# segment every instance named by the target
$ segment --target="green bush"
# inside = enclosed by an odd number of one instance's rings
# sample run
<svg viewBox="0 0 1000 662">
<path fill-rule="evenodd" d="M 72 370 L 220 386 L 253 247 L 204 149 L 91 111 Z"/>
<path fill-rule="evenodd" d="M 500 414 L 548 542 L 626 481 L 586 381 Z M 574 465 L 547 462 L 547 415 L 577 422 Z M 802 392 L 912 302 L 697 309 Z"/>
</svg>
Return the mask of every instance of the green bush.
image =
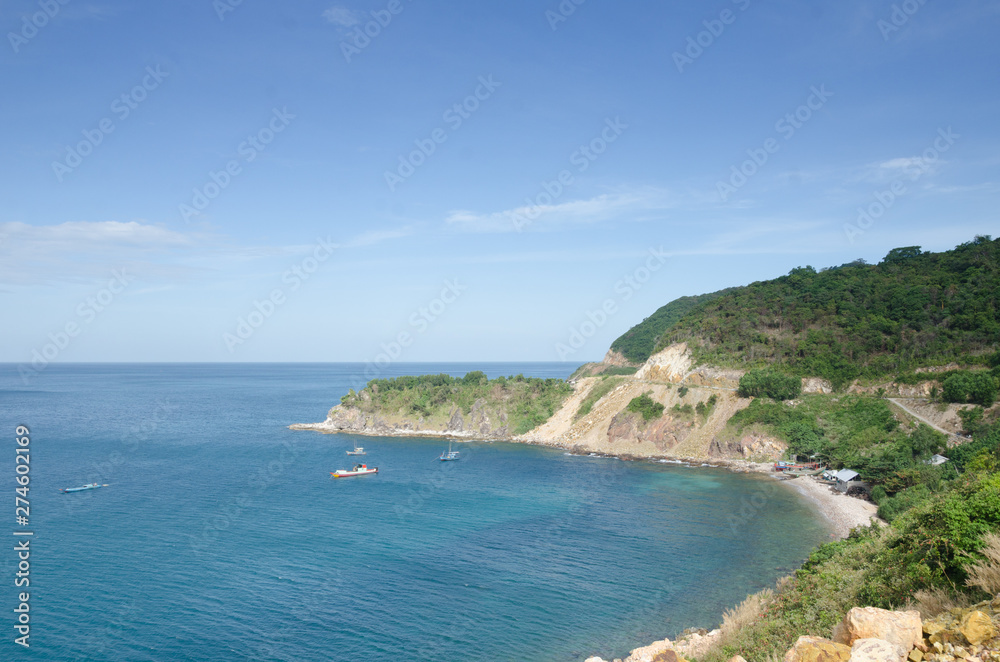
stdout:
<svg viewBox="0 0 1000 662">
<path fill-rule="evenodd" d="M 959 371 L 946 378 L 943 383 L 943 397 L 946 401 L 956 403 L 975 403 L 987 407 L 991 406 L 996 400 L 998 389 L 997 379 L 990 372 L 982 371 L 973 372 L 965 371 Z"/>
<path fill-rule="evenodd" d="M 664 409 L 664 405 L 653 400 L 648 392 L 632 399 L 626 407 L 627 411 L 639 413 L 646 422 L 657 419 L 663 415 Z"/>
<path fill-rule="evenodd" d="M 745 373 L 740 379 L 737 393 L 741 397 L 767 397 L 777 400 L 787 400 L 797 398 L 801 391 L 801 379 L 789 376 L 767 369 L 754 369 Z"/>
<path fill-rule="evenodd" d="M 916 485 L 896 494 L 890 497 L 884 497 L 886 492 L 882 492 L 883 498 L 877 501 L 878 507 L 878 516 L 884 520 L 891 523 L 902 513 L 930 499 L 932 492 L 924 485 Z M 873 489 L 873 501 L 875 500 Z"/>
</svg>

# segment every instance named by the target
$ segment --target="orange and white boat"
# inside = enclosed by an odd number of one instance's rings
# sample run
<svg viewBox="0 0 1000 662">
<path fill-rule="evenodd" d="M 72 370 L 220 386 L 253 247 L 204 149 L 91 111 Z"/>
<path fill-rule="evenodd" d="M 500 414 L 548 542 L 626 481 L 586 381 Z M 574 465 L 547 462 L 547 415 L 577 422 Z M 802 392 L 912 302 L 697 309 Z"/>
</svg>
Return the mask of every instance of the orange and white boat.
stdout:
<svg viewBox="0 0 1000 662">
<path fill-rule="evenodd" d="M 350 470 L 345 470 L 341 469 L 334 472 L 330 472 L 332 478 L 339 478 L 359 476 L 374 474 L 378 473 L 378 467 L 368 468 L 366 464 L 357 464 Z"/>
</svg>

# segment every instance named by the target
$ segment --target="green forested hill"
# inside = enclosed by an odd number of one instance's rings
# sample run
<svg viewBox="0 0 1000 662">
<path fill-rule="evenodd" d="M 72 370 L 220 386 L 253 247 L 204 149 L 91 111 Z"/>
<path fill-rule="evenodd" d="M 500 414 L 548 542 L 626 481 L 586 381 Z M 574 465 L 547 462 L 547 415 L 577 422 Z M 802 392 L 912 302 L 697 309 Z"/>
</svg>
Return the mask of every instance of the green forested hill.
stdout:
<svg viewBox="0 0 1000 662">
<path fill-rule="evenodd" d="M 612 344 L 635 349 L 629 359 L 638 361 L 674 342 L 688 341 L 699 361 L 739 368 L 777 362 L 794 374 L 823 376 L 840 385 L 858 376 L 875 377 L 905 371 L 915 366 L 959 360 L 970 362 L 1000 344 L 1000 240 L 981 236 L 950 251 L 929 254 L 916 247 L 895 248 L 876 266 L 859 261 L 819 271 L 809 266 L 794 269 L 786 276 L 723 291 L 694 302 L 678 300 L 656 312 L 688 308 L 677 320 L 662 330 L 663 318 L 649 317 Z M 658 339 L 649 353 L 630 339 L 652 336 Z"/>
<path fill-rule="evenodd" d="M 694 296 L 681 297 L 659 308 L 652 315 L 630 329 L 611 344 L 611 349 L 620 352 L 632 363 L 642 363 L 653 353 L 659 339 L 666 330 L 673 326 L 687 313 L 700 304 L 710 301 L 729 291 L 722 290 L 717 292 Z"/>
</svg>

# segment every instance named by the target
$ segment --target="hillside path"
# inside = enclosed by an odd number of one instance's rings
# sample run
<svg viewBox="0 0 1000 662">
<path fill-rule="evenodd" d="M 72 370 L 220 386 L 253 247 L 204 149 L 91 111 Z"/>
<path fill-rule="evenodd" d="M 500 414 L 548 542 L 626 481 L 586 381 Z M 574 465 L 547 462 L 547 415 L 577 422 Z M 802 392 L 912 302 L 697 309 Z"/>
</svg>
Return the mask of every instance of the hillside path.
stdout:
<svg viewBox="0 0 1000 662">
<path fill-rule="evenodd" d="M 946 435 L 950 438 L 955 437 L 961 439 L 959 436 L 954 433 L 944 429 L 931 422 L 931 421 L 920 415 L 910 409 L 896 398 L 886 398 L 911 416 L 933 428 L 933 429 Z"/>
</svg>

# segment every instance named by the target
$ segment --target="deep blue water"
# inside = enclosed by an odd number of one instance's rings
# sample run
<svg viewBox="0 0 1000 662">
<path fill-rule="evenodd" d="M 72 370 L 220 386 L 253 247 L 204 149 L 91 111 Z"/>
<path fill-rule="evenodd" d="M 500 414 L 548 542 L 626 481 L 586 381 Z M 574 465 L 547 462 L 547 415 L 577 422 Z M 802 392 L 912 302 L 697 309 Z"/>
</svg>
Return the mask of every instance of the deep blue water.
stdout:
<svg viewBox="0 0 1000 662">
<path fill-rule="evenodd" d="M 0 365 L 0 426 L 6 440 L 0 470 L 8 523 L 1 553 L 0 660 L 581 660 L 594 653 L 609 659 L 690 626 L 714 626 L 723 610 L 793 569 L 827 533 L 807 504 L 771 479 L 710 469 L 567 455 L 558 450 L 504 443 L 462 443 L 459 463 L 434 461 L 447 444 L 435 439 L 363 438 L 369 464 L 380 467 L 379 476 L 333 481 L 327 472 L 350 465 L 351 436 L 287 430 L 289 423 L 320 421 L 352 384 L 360 366 L 345 364 L 51 365 L 25 385 L 12 365 Z M 17 424 L 31 429 L 31 588 L 14 589 L 14 450 Z M 503 373 L 565 378 L 573 368 L 564 364 L 399 364 L 383 374 L 484 371 L 492 377 Z M 31 591 L 31 649 L 13 645 L 15 594 Z M 94 481 L 109 483 L 109 489 L 61 495 L 57 489 Z"/>
</svg>

